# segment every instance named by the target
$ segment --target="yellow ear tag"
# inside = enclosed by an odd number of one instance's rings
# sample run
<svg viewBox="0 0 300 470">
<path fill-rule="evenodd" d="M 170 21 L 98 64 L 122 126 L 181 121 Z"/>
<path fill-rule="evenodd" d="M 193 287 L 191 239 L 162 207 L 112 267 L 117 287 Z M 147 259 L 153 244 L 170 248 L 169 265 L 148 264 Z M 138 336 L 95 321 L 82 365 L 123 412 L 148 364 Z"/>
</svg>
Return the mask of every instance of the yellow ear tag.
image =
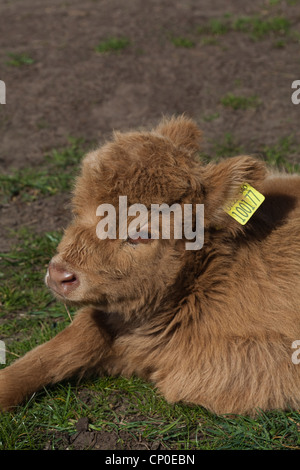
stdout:
<svg viewBox="0 0 300 470">
<path fill-rule="evenodd" d="M 251 217 L 256 211 L 266 198 L 250 185 L 247 183 L 243 183 L 240 189 L 240 196 L 236 200 L 229 204 L 224 207 L 225 212 L 228 214 L 241 224 L 245 225 Z"/>
</svg>

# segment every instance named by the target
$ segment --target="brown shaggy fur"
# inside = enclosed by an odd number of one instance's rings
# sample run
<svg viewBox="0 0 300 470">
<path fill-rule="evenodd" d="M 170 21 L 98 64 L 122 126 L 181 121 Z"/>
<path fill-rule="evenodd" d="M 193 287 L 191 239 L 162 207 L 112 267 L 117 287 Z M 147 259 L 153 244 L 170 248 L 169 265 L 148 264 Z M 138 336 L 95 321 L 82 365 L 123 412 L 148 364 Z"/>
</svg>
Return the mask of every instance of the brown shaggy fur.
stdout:
<svg viewBox="0 0 300 470">
<path fill-rule="evenodd" d="M 115 133 L 113 141 L 86 156 L 75 188 L 73 201 L 74 219 L 65 234 L 51 263 L 59 272 L 74 273 L 78 282 L 65 294 L 56 289 L 48 275 L 47 280 L 58 299 L 81 307 L 70 326 L 47 343 L 39 346 L 0 372 L 0 408 L 6 410 L 16 405 L 42 387 L 76 375 L 81 377 L 86 373 L 136 375 L 155 383 L 158 389 L 170 402 L 181 401 L 202 405 L 215 413 L 235 413 L 254 414 L 256 410 L 300 408 L 300 366 L 292 362 L 292 343 L 300 337 L 300 176 L 274 175 L 266 169 L 264 163 L 249 156 L 239 156 L 216 163 L 203 164 L 196 158 L 201 134 L 194 122 L 183 116 L 164 121 L 151 132 Z M 139 202 L 148 206 L 155 203 L 205 204 L 205 232 L 203 249 L 191 252 L 185 249 L 185 240 L 152 240 L 148 243 L 133 244 L 127 240 L 99 240 L 96 234 L 97 217 L 96 211 L 98 204 L 109 203 L 117 206 L 120 195 L 128 197 L 128 205 Z M 266 200 L 244 227 L 223 211 L 224 202 L 233 200 L 243 182 L 249 183 L 266 196 Z"/>
</svg>

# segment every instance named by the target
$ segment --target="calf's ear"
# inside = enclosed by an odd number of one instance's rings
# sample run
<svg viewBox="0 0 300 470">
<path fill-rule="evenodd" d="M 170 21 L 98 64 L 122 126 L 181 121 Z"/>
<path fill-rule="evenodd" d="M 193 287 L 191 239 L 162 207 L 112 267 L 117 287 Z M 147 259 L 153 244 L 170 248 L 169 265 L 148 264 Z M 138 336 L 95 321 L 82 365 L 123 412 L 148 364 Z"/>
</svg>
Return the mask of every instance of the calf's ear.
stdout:
<svg viewBox="0 0 300 470">
<path fill-rule="evenodd" d="M 168 118 L 164 119 L 155 130 L 155 132 L 171 140 L 173 144 L 179 147 L 182 147 L 189 151 L 193 153 L 200 150 L 200 142 L 202 137 L 202 133 L 194 121 L 184 116 L 180 116 L 176 117 Z"/>
<path fill-rule="evenodd" d="M 266 165 L 261 161 L 249 156 L 239 156 L 227 159 L 217 164 L 210 164 L 203 168 L 203 180 L 205 188 L 204 211 L 205 209 L 205 226 L 226 229 L 233 234 L 239 233 L 243 229 L 243 225 L 241 225 L 225 212 L 224 208 L 240 196 L 240 189 L 242 184 L 247 183 L 260 192 L 264 180 L 266 176 Z"/>
</svg>

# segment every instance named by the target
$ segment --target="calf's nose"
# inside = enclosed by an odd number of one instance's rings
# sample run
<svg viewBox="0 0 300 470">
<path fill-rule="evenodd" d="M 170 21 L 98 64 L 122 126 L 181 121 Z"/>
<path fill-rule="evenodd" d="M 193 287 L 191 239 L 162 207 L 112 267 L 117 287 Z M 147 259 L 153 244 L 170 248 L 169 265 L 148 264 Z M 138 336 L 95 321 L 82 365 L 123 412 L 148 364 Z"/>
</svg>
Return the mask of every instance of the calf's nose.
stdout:
<svg viewBox="0 0 300 470">
<path fill-rule="evenodd" d="M 53 262 L 50 262 L 47 275 L 46 282 L 49 287 L 59 294 L 66 296 L 79 286 L 79 282 L 78 276 L 73 272 L 66 270 L 64 266 Z"/>
</svg>

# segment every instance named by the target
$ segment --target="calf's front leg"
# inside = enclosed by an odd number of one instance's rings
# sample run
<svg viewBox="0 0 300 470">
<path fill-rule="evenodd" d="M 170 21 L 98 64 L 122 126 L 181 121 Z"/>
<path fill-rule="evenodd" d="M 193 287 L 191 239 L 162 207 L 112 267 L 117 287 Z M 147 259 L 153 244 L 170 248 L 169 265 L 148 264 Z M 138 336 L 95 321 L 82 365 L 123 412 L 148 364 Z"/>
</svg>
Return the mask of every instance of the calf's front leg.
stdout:
<svg viewBox="0 0 300 470">
<path fill-rule="evenodd" d="M 106 331 L 102 329 L 99 321 L 101 313 L 91 308 L 84 308 L 76 314 L 73 322 L 64 330 L 52 339 L 29 352 L 23 357 L 17 360 L 11 365 L 0 371 L 0 410 L 5 411 L 15 406 L 44 386 L 55 383 L 75 375 L 82 375 L 86 372 L 97 368 L 105 355 L 109 353 L 111 340 Z"/>
</svg>

